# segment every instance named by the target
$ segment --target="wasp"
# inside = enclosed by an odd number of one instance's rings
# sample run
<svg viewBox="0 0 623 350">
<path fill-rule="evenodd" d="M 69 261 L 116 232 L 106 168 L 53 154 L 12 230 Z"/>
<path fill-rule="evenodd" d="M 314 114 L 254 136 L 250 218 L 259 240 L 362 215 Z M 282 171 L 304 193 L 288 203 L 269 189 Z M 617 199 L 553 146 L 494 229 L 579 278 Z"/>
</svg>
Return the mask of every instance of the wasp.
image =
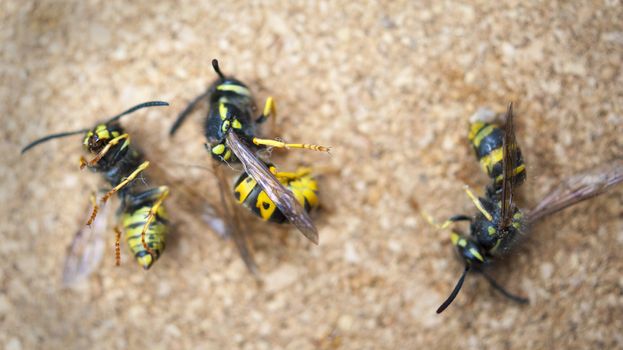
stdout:
<svg viewBox="0 0 623 350">
<path fill-rule="evenodd" d="M 557 188 L 547 195 L 531 210 L 522 210 L 515 204 L 513 196 L 515 188 L 521 185 L 526 180 L 526 168 L 514 133 L 512 102 L 505 115 L 505 123 L 504 127 L 494 123 L 474 122 L 470 127 L 469 140 L 483 169 L 491 179 L 491 183 L 487 187 L 485 197 L 478 198 L 466 187 L 466 192 L 478 210 L 474 216 L 462 215 L 454 215 L 439 227 L 446 228 L 453 222 L 466 221 L 470 223 L 470 234 L 466 235 L 453 230 L 451 234 L 451 241 L 466 266 L 450 295 L 436 311 L 440 314 L 451 304 L 458 294 L 469 271 L 480 272 L 493 288 L 512 300 L 521 303 L 527 303 L 528 299 L 510 293 L 493 279 L 483 268 L 507 254 L 520 238 L 525 236 L 530 226 L 540 219 L 577 203 L 605 192 L 611 187 L 623 181 L 623 160 L 617 160 L 605 166 L 578 174 L 563 181 Z"/>
<path fill-rule="evenodd" d="M 48 135 L 32 142 L 22 149 L 22 155 L 33 147 L 50 140 L 84 133 L 83 146 L 86 152 L 95 156 L 90 160 L 80 157 L 80 169 L 87 168 L 94 172 L 101 173 L 112 188 L 106 191 L 98 202 L 93 194 L 91 201 L 91 213 L 85 225 L 94 230 L 85 229 L 79 230 L 70 248 L 63 279 L 67 282 L 88 274 L 100 257 L 96 252 L 98 243 L 91 248 L 84 242 L 100 242 L 98 235 L 106 225 L 106 213 L 97 214 L 111 196 L 117 193 L 121 203 L 119 211 L 127 245 L 138 263 L 145 269 L 149 269 L 165 250 L 165 240 L 168 230 L 168 216 L 163 202 L 169 193 L 169 188 L 165 186 L 145 189 L 133 182 L 151 165 L 136 148 L 131 146 L 129 134 L 124 131 L 119 123 L 120 118 L 143 108 L 157 106 L 168 106 L 167 102 L 153 101 L 139 104 L 91 128 Z M 121 231 L 115 227 L 116 237 L 115 247 L 116 265 L 120 263 L 120 249 Z"/>
<path fill-rule="evenodd" d="M 314 190 L 310 187 L 299 190 L 295 187 L 303 183 L 307 186 L 316 186 L 315 182 L 311 181 L 307 173 L 278 173 L 258 157 L 257 152 L 265 148 L 300 149 L 328 152 L 328 147 L 313 144 L 291 143 L 256 137 L 256 129 L 269 118 L 276 119 L 276 106 L 272 97 L 267 97 L 262 114 L 257 115 L 257 108 L 249 88 L 243 83 L 233 77 L 224 75 L 219 68 L 218 60 L 214 59 L 211 64 L 218 77 L 205 92 L 196 97 L 179 115 L 170 130 L 170 136 L 174 134 L 200 101 L 207 99 L 209 108 L 204 127 L 207 151 L 211 154 L 216 164 L 240 162 L 245 170 L 241 180 L 250 180 L 236 183 L 234 193 L 240 193 L 239 202 L 244 204 L 265 220 L 283 218 L 297 227 L 300 232 L 313 243 L 318 244 L 318 232 L 308 212 L 313 206 L 311 201 L 317 201 Z M 230 222 L 236 243 L 249 269 L 255 271 L 255 266 L 241 237 L 235 237 L 242 234 L 238 222 Z M 229 186 L 227 179 L 218 175 L 221 189 Z M 229 219 L 235 221 L 235 208 L 230 208 Z M 222 202 L 228 201 L 230 196 L 221 193 Z M 247 194 L 243 199 L 243 190 Z M 252 208 L 258 208 L 257 212 Z"/>
</svg>

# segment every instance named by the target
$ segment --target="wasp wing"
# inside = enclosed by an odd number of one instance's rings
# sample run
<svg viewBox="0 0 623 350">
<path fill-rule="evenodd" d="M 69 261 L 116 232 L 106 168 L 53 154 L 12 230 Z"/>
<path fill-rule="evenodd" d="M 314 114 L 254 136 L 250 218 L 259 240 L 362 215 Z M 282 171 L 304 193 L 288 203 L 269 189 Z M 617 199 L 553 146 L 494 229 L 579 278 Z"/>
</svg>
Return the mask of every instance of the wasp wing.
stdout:
<svg viewBox="0 0 623 350">
<path fill-rule="evenodd" d="M 99 213 L 90 227 L 83 224 L 81 228 L 75 234 L 69 247 L 64 265 L 62 276 L 62 281 L 64 286 L 71 286 L 87 278 L 99 265 L 103 257 L 105 245 L 105 233 L 107 229 L 110 215 L 110 205 L 101 206 Z M 88 213 L 92 211 L 93 204 L 91 202 Z M 86 222 L 86 219 L 80 222 Z"/>
<path fill-rule="evenodd" d="M 212 196 L 206 196 L 196 189 L 186 185 L 181 181 L 172 180 L 167 168 L 154 165 L 154 170 L 162 176 L 169 177 L 168 182 L 172 189 L 178 197 L 178 201 L 185 209 L 184 215 L 190 214 L 193 219 L 199 214 L 212 231 L 222 238 L 232 238 L 247 268 L 253 275 L 258 276 L 258 268 L 249 245 L 246 234 L 248 231 L 240 217 L 239 206 L 234 202 L 231 193 L 226 193 L 231 187 L 225 167 L 214 161 L 211 166 L 192 165 L 174 162 L 170 163 L 169 167 L 180 166 L 188 168 L 197 168 L 210 173 L 212 177 L 216 178 L 220 197 L 218 201 Z M 195 213 L 200 208 L 200 214 Z"/>
<path fill-rule="evenodd" d="M 517 161 L 518 153 L 517 155 L 518 149 L 514 132 L 513 119 L 512 103 L 510 103 L 506 115 L 505 135 L 503 141 L 503 168 L 502 181 L 501 204 L 501 218 L 499 223 L 499 227 L 500 232 L 504 232 L 509 225 L 511 224 L 513 212 L 512 204 L 513 196 L 513 185 L 514 178 L 513 174 Z"/>
<path fill-rule="evenodd" d="M 246 172 L 253 177 L 288 220 L 300 230 L 302 234 L 315 244 L 318 244 L 318 234 L 317 230 L 308 214 L 296 199 L 292 192 L 285 188 L 269 170 L 263 162 L 259 160 L 256 156 L 240 139 L 234 132 L 228 132 L 226 141 L 228 146 L 234 153 L 242 163 Z"/>
<path fill-rule="evenodd" d="M 224 227 L 223 232 L 225 236 L 231 236 L 245 264 L 250 272 L 254 275 L 258 276 L 258 267 L 253 257 L 247 237 L 247 231 L 243 224 L 237 204 L 233 200 L 233 195 L 227 192 L 231 190 L 231 184 L 227 179 L 227 175 L 223 170 L 224 166 L 213 161 L 214 170 L 219 183 L 219 191 L 222 207 L 220 218 L 224 221 L 220 222 Z"/>
<path fill-rule="evenodd" d="M 601 194 L 607 191 L 612 187 L 623 182 L 623 159 L 618 159 L 608 163 L 574 175 L 566 179 L 547 195 L 531 210 L 526 214 L 527 222 L 530 224 L 542 218 L 562 210 L 577 203 Z"/>
</svg>

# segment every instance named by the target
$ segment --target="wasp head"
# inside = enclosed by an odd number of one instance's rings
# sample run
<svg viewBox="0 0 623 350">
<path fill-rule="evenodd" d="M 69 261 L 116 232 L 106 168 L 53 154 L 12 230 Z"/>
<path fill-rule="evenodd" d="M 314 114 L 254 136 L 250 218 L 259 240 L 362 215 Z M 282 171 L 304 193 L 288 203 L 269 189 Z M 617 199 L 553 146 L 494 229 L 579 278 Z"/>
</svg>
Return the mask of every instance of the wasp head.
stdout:
<svg viewBox="0 0 623 350">
<path fill-rule="evenodd" d="M 100 152 L 113 138 L 119 136 L 119 132 L 116 128 L 112 128 L 105 124 L 99 124 L 93 130 L 88 131 L 84 139 L 83 144 L 86 150 L 91 153 L 96 154 Z"/>
<path fill-rule="evenodd" d="M 486 262 L 486 257 L 483 249 L 477 242 L 470 238 L 452 231 L 451 240 L 453 244 L 457 249 L 458 252 L 461 257 L 466 263 L 468 265 L 474 265 L 478 266 Z"/>
</svg>

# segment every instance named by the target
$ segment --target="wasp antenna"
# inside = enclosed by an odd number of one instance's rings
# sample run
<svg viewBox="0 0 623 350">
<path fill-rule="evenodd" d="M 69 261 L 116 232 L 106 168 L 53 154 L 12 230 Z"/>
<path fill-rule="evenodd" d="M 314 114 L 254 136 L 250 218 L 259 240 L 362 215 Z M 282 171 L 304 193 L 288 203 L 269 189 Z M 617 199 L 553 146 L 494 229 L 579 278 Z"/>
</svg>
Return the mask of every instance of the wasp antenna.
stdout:
<svg viewBox="0 0 623 350">
<path fill-rule="evenodd" d="M 465 278 L 467 274 L 470 269 L 470 265 L 467 265 L 451 294 L 437 310 L 436 313 L 439 314 L 445 310 L 454 300 L 458 294 L 464 282 Z"/>
<path fill-rule="evenodd" d="M 190 102 L 187 106 L 178 116 L 176 120 L 170 129 L 169 136 L 173 136 L 177 130 L 185 120 L 188 115 L 192 112 L 198 103 L 203 99 L 209 96 L 211 93 L 210 88 L 203 93 L 198 96 Z"/>
<path fill-rule="evenodd" d="M 212 167 L 210 167 L 199 165 L 186 163 L 178 162 L 172 161 L 174 162 L 163 162 L 164 165 L 169 165 L 182 167 L 200 169 L 206 171 L 210 173 L 214 173 Z"/>
<path fill-rule="evenodd" d="M 479 272 L 481 273 L 490 284 L 493 288 L 502 294 L 506 297 L 516 302 L 521 304 L 525 304 L 529 303 L 529 299 L 515 295 L 509 292 L 503 287 L 494 280 L 490 275 L 485 272 L 481 270 Z"/>
<path fill-rule="evenodd" d="M 37 145 L 52 139 L 64 137 L 87 132 L 91 129 L 88 128 L 79 130 L 49 135 L 34 141 L 26 146 L 21 151 L 21 155 Z M 135 106 L 113 117 L 106 122 L 106 124 L 113 122 L 124 116 L 142 108 L 156 106 L 166 106 L 170 105 L 166 102 L 158 101 L 150 101 Z"/>
<path fill-rule="evenodd" d="M 221 71 L 219 67 L 218 61 L 217 59 L 213 59 L 212 61 L 212 65 L 214 70 L 219 76 L 221 80 L 225 80 L 225 77 Z"/>
<path fill-rule="evenodd" d="M 142 103 L 131 108 L 117 115 L 112 117 L 107 121 L 105 123 L 107 124 L 115 121 L 126 115 L 130 114 L 136 111 L 137 110 L 148 107 L 157 106 L 168 106 L 170 105 L 166 102 L 158 101 L 151 101 L 143 103 Z"/>
<path fill-rule="evenodd" d="M 89 131 L 91 129 L 82 129 L 80 130 L 79 130 L 54 134 L 49 135 L 36 140 L 32 142 L 26 146 L 21 150 L 21 154 L 23 154 L 32 148 L 51 139 L 60 138 L 77 134 L 85 133 Z"/>
</svg>

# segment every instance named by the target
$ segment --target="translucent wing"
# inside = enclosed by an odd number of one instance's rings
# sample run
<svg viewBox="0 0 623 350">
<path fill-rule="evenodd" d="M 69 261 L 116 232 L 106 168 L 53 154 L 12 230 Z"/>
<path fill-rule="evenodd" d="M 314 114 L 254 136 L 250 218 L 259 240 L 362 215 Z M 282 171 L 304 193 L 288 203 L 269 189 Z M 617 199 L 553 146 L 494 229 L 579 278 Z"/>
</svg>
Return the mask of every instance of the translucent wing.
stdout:
<svg viewBox="0 0 623 350">
<path fill-rule="evenodd" d="M 242 163 L 247 173 L 253 177 L 288 220 L 299 229 L 304 236 L 314 243 L 318 245 L 318 234 L 317 230 L 308 214 L 296 199 L 292 192 L 285 188 L 269 170 L 263 162 L 259 160 L 256 156 L 240 139 L 234 132 L 229 132 L 226 139 L 227 145 L 234 153 Z"/>
<path fill-rule="evenodd" d="M 219 190 L 222 207 L 220 218 L 223 220 L 220 223 L 224 228 L 223 232 L 225 236 L 231 236 L 245 264 L 251 273 L 258 276 L 258 269 L 249 246 L 247 238 L 247 231 L 244 227 L 243 221 L 241 220 L 239 211 L 238 204 L 233 201 L 233 196 L 231 192 L 231 183 L 227 180 L 227 176 L 223 170 L 224 166 L 213 161 L 214 170 L 219 183 Z M 213 218 L 210 222 L 214 229 L 215 224 L 219 225 Z"/>
<path fill-rule="evenodd" d="M 213 160 L 212 166 L 191 165 L 173 162 L 166 167 L 154 166 L 154 170 L 162 176 L 169 178 L 168 183 L 174 193 L 178 196 L 178 200 L 184 209 L 185 215 L 190 213 L 193 218 L 200 214 L 205 223 L 207 223 L 212 231 L 222 238 L 232 238 L 245 264 L 250 272 L 257 276 L 258 269 L 247 239 L 247 230 L 239 215 L 240 206 L 234 202 L 232 193 L 227 193 L 231 188 L 232 184 L 228 181 L 228 175 L 225 168 Z M 167 168 L 188 167 L 201 169 L 210 173 L 210 178 L 216 178 L 219 196 L 208 196 L 195 188 L 184 184 L 184 181 L 171 180 Z M 201 214 L 196 213 L 198 207 Z"/>
<path fill-rule="evenodd" d="M 86 219 L 81 222 L 82 226 L 76 233 L 69 248 L 64 265 L 62 279 L 63 285 L 70 286 L 79 282 L 87 278 L 99 265 L 102 259 L 105 249 L 105 236 L 110 216 L 110 205 L 106 205 L 101 207 L 98 215 L 90 227 L 85 225 Z M 89 210 L 85 213 L 90 213 L 94 204 L 90 203 Z"/>
<path fill-rule="evenodd" d="M 501 218 L 499 224 L 499 228 L 501 232 L 509 226 L 512 220 L 513 211 L 512 207 L 513 191 L 513 173 L 517 162 L 518 152 L 514 131 L 513 121 L 512 102 L 508 108 L 506 116 L 505 134 L 503 142 L 503 168 L 502 181 L 501 204 Z"/>
<path fill-rule="evenodd" d="M 557 212 L 584 200 L 594 197 L 605 192 L 619 183 L 623 182 L 623 159 L 618 159 L 585 171 L 572 176 L 566 179 L 540 201 L 526 216 L 528 223 L 532 223 L 544 217 Z"/>
</svg>

